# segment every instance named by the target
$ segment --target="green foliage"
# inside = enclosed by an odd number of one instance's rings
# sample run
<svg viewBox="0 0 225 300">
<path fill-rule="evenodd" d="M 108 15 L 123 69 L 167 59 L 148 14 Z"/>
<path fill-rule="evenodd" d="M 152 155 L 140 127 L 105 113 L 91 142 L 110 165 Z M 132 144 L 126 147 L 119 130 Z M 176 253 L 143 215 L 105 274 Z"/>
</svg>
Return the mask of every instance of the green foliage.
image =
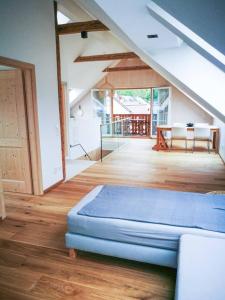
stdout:
<svg viewBox="0 0 225 300">
<path fill-rule="evenodd" d="M 151 90 L 149 89 L 122 89 L 124 90 L 119 90 L 115 91 L 118 92 L 116 93 L 122 96 L 130 96 L 134 97 L 138 96 L 142 98 L 148 103 L 151 101 Z"/>
<path fill-rule="evenodd" d="M 153 90 L 153 97 L 154 101 L 157 101 L 158 99 L 158 90 L 159 89 L 155 88 Z"/>
</svg>

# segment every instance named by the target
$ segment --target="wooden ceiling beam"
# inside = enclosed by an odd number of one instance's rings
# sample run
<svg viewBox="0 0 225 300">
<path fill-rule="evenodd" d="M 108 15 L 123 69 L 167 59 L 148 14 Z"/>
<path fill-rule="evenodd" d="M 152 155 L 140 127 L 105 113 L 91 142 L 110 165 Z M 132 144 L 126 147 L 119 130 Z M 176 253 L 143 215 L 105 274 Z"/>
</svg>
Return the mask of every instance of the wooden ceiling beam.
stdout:
<svg viewBox="0 0 225 300">
<path fill-rule="evenodd" d="M 98 55 L 84 56 L 80 56 L 75 59 L 74 62 L 85 62 L 98 61 L 115 60 L 125 59 L 134 58 L 138 58 L 138 56 L 133 52 L 127 52 L 123 53 L 118 53 L 106 54 Z"/>
<path fill-rule="evenodd" d="M 102 23 L 98 20 L 91 20 L 93 21 L 79 22 L 63 24 L 57 26 L 57 32 L 59 35 L 72 34 L 80 33 L 83 31 L 89 32 L 98 31 L 108 31 L 109 29 Z"/>
<path fill-rule="evenodd" d="M 111 72 L 126 71 L 133 71 L 144 70 L 148 70 L 153 69 L 149 66 L 147 65 L 144 65 L 140 66 L 133 66 L 117 67 L 108 67 L 103 70 L 103 72 Z"/>
</svg>

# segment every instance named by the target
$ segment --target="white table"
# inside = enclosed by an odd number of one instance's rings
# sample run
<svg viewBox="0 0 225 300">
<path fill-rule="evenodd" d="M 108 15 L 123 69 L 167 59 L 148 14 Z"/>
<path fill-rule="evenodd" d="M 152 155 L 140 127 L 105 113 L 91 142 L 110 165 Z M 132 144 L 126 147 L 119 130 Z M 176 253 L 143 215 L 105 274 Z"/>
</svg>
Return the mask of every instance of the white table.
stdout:
<svg viewBox="0 0 225 300">
<path fill-rule="evenodd" d="M 159 125 L 161 126 L 157 126 L 157 141 L 156 145 L 153 146 L 153 149 L 158 151 L 161 150 L 169 150 L 169 148 L 164 137 L 163 132 L 171 131 L 172 130 L 172 126 L 170 125 Z M 213 148 L 214 148 L 216 153 L 218 153 L 219 145 L 219 128 L 216 126 L 210 126 L 212 125 L 208 126 L 213 135 Z M 187 127 L 187 131 L 194 131 L 194 127 Z"/>
</svg>

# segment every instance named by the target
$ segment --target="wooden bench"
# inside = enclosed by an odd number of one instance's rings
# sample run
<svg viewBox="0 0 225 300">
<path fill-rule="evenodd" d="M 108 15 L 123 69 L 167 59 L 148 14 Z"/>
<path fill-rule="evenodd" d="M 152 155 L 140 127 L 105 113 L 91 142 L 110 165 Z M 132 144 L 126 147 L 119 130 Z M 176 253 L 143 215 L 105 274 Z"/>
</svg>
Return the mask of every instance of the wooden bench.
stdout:
<svg viewBox="0 0 225 300">
<path fill-rule="evenodd" d="M 175 300 L 225 300 L 225 239 L 204 237 L 195 235 L 183 235 L 180 240 L 180 246 L 178 260 L 176 295 Z"/>
</svg>

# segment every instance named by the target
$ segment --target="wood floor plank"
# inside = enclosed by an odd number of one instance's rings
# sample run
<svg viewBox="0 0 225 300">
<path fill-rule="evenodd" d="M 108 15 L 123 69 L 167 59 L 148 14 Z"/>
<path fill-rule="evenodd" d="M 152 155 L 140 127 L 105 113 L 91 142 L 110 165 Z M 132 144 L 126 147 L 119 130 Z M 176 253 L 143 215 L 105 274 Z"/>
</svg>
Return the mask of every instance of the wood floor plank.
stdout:
<svg viewBox="0 0 225 300">
<path fill-rule="evenodd" d="M 43 294 L 48 295 L 48 299 L 57 300 L 57 299 L 80 300 L 92 300 L 105 299 L 107 300 L 111 299 L 115 299 L 122 300 L 122 297 L 115 298 L 111 295 L 106 294 L 98 291 L 94 289 L 87 287 L 80 286 L 79 284 L 70 282 L 71 281 L 60 280 L 52 277 L 46 276 L 42 276 L 32 291 L 31 295 L 43 297 Z"/>
<path fill-rule="evenodd" d="M 44 298 L 39 297 L 35 297 L 31 295 L 30 294 L 30 293 L 26 291 L 22 292 L 21 291 L 14 288 L 14 289 L 5 286 L 0 283 L 0 299 L 3 300 L 44 300 L 47 298 L 43 297 Z"/>
<path fill-rule="evenodd" d="M 17 252 L 11 252 L 7 249 L 1 249 L 0 247 L 0 266 L 14 267 L 18 267 L 22 265 L 25 261 L 26 257 L 24 256 L 26 255 L 20 254 Z"/>
<path fill-rule="evenodd" d="M 35 273 L 31 271 L 31 272 L 24 271 L 19 268 L 13 268 L 4 266 L 0 266 L 0 283 L 5 286 L 18 289 L 22 291 L 28 291 L 32 289 L 36 284 L 40 277 L 40 275 Z"/>
<path fill-rule="evenodd" d="M 158 268 L 156 268 L 154 273 L 154 266 L 146 265 L 146 272 L 139 273 L 137 266 L 135 271 L 134 265 L 129 266 L 130 262 L 122 260 L 117 260 L 113 262 L 107 257 L 98 256 L 97 260 L 87 260 L 87 257 L 83 258 L 78 257 L 77 261 L 72 261 L 66 257 L 68 259 L 57 259 L 57 265 L 55 258 L 44 253 L 35 251 L 35 247 L 31 248 L 29 244 L 24 244 L 24 247 L 17 248 L 18 242 L 16 242 L 16 247 L 11 247 L 4 243 L 0 243 L 0 254 L 2 254 L 2 262 L 6 259 L 10 262 L 10 258 L 16 255 L 20 257 L 19 253 L 22 253 L 27 258 L 19 264 L 15 258 L 16 266 L 20 266 L 20 268 L 24 273 L 31 272 L 40 274 L 45 274 L 51 277 L 72 282 L 75 282 L 81 286 L 85 287 L 93 288 L 99 291 L 113 295 L 118 298 L 122 296 L 127 297 L 137 298 L 143 295 L 143 297 L 150 292 L 156 296 L 160 297 L 164 297 L 173 292 L 172 286 L 174 279 L 173 273 L 171 271 L 171 277 L 161 275 Z M 7 254 L 5 249 L 6 247 L 10 249 Z M 159 289 L 162 284 L 165 287 Z M 9 265 L 12 266 L 12 260 Z M 101 264 L 99 263 L 99 259 L 101 260 Z M 118 265 L 119 261 L 121 265 Z M 166 285 L 168 289 L 165 288 Z"/>
<path fill-rule="evenodd" d="M 64 237 L 66 230 L 66 216 L 69 209 L 98 184 L 115 184 L 158 188 L 205 193 L 212 190 L 225 190 L 225 167 L 219 156 L 213 153 L 209 154 L 205 152 L 186 153 L 181 151 L 157 152 L 151 150 L 154 141 L 146 139 L 132 139 L 124 146 L 104 159 L 102 163 L 96 163 L 71 180 L 58 186 L 41 197 L 8 193 L 6 195 L 7 218 L 0 222 L 0 299 L 11 300 L 86 299 L 106 299 L 126 300 L 131 299 L 142 300 L 153 299 L 164 300 L 173 299 L 176 276 L 176 271 L 172 269 L 78 251 L 78 259 L 73 261 L 69 258 L 65 246 Z"/>
</svg>

